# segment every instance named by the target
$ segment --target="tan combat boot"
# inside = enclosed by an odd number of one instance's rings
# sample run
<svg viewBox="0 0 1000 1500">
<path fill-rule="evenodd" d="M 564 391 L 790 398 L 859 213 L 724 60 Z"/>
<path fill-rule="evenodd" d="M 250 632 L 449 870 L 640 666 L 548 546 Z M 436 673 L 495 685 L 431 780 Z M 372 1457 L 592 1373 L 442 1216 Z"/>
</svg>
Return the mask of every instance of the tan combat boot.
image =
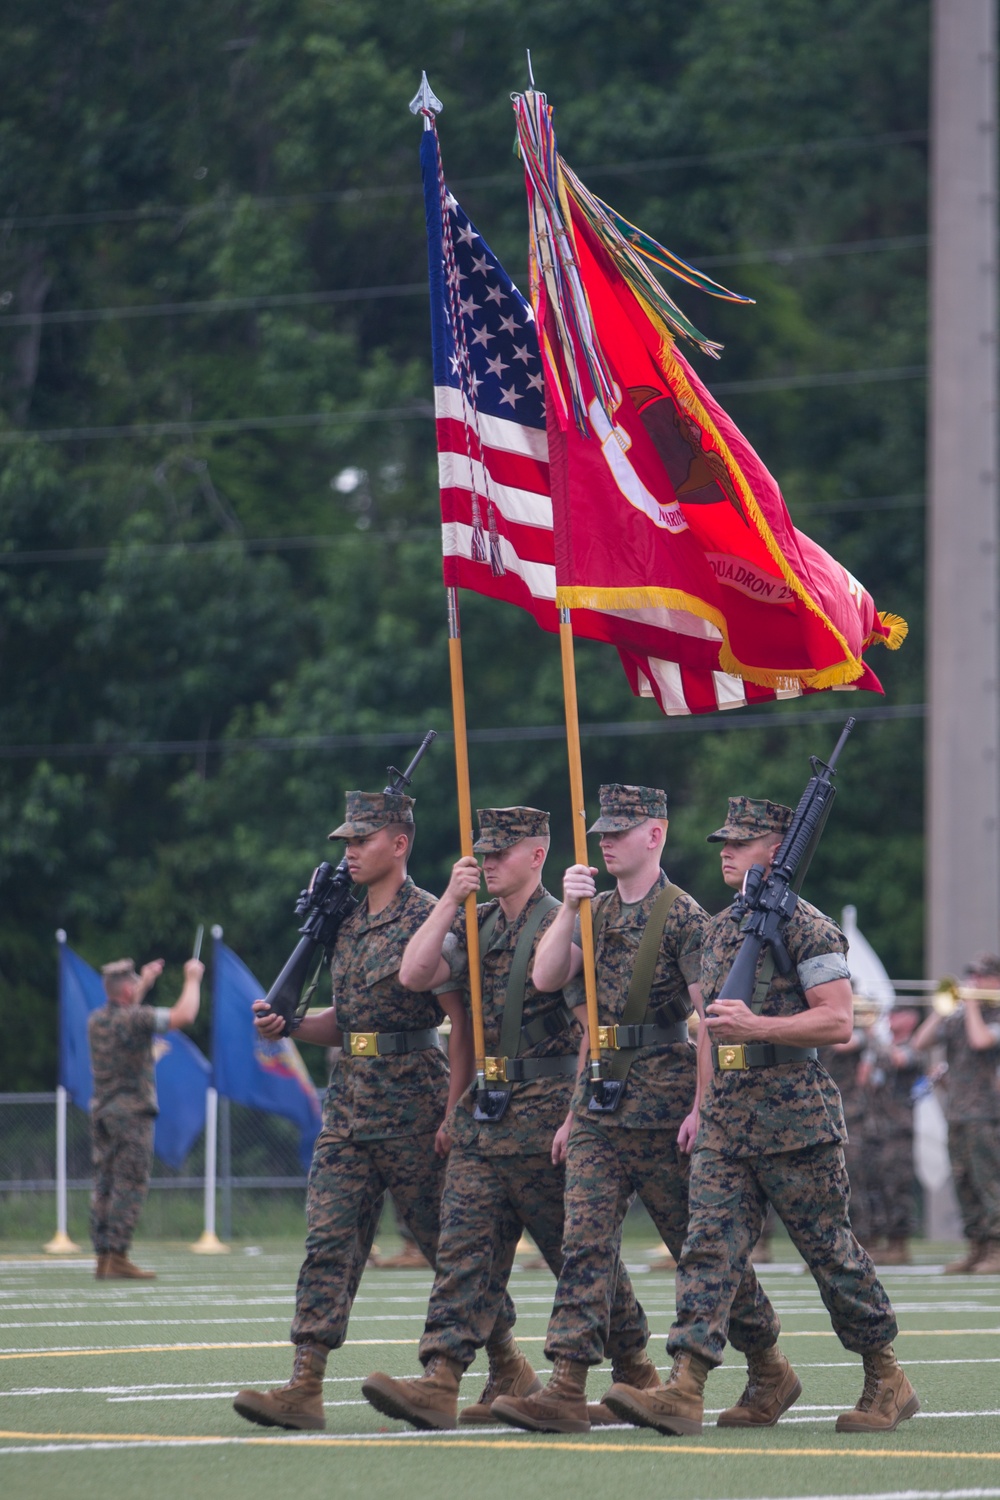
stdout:
<svg viewBox="0 0 1000 1500">
<path fill-rule="evenodd" d="M 362 1393 L 374 1408 L 385 1415 L 404 1421 L 421 1430 L 441 1430 L 456 1427 L 459 1384 L 465 1367 L 441 1354 L 431 1356 L 421 1376 L 416 1378 L 395 1379 L 381 1372 L 369 1376 L 362 1384 Z"/>
<path fill-rule="evenodd" d="M 520 1398 L 501 1396 L 493 1401 L 492 1414 L 504 1423 L 529 1431 L 564 1433 L 588 1432 L 590 1427 L 585 1391 L 589 1367 L 584 1363 L 557 1356 L 547 1385 L 535 1394 Z"/>
<path fill-rule="evenodd" d="M 978 1241 L 970 1241 L 968 1250 L 965 1256 L 944 1266 L 943 1271 L 944 1275 L 968 1274 L 972 1272 L 985 1253 L 986 1249 L 986 1243 Z"/>
<path fill-rule="evenodd" d="M 1000 1275 L 1000 1241 L 993 1240 L 986 1243 L 981 1256 L 972 1267 L 972 1274 L 979 1275 Z"/>
<path fill-rule="evenodd" d="M 648 1427 L 669 1435 L 696 1435 L 702 1433 L 704 1385 L 712 1365 L 701 1356 L 685 1351 L 676 1355 L 666 1384 L 651 1390 L 640 1391 L 623 1384 L 615 1384 L 604 1398 L 604 1404 L 621 1419 L 634 1425 Z"/>
<path fill-rule="evenodd" d="M 105 1279 L 107 1276 L 108 1263 L 110 1258 L 109 1252 L 101 1252 L 97 1254 L 95 1269 L 95 1279 Z"/>
<path fill-rule="evenodd" d="M 655 1365 L 644 1351 L 630 1361 L 612 1364 L 612 1383 L 624 1385 L 637 1390 L 652 1390 L 660 1388 L 662 1384 Z M 588 1414 L 592 1426 L 619 1425 L 621 1420 L 603 1401 L 588 1404 Z"/>
<path fill-rule="evenodd" d="M 855 1408 L 837 1417 L 836 1432 L 891 1432 L 904 1420 L 913 1416 L 920 1408 L 919 1401 L 908 1379 L 896 1360 L 893 1348 L 891 1343 L 882 1349 L 862 1356 L 865 1374 L 863 1392 Z"/>
<path fill-rule="evenodd" d="M 381 1269 L 426 1269 L 430 1267 L 430 1263 L 417 1244 L 412 1241 L 404 1241 L 400 1250 L 392 1255 L 380 1256 L 374 1264 Z"/>
<path fill-rule="evenodd" d="M 487 1342 L 486 1351 L 489 1361 L 489 1372 L 486 1384 L 477 1402 L 464 1407 L 459 1417 L 459 1425 L 496 1424 L 499 1419 L 493 1415 L 492 1404 L 499 1396 L 524 1397 L 542 1390 L 542 1385 L 531 1364 L 519 1348 L 512 1335 L 496 1343 L 492 1338 Z"/>
<path fill-rule="evenodd" d="M 126 1252 L 109 1252 L 102 1279 L 126 1279 L 145 1280 L 156 1279 L 156 1273 L 151 1271 L 143 1270 L 133 1264 Z"/>
<path fill-rule="evenodd" d="M 779 1418 L 800 1396 L 802 1389 L 801 1383 L 786 1357 L 774 1345 L 766 1350 L 747 1352 L 747 1384 L 737 1403 L 718 1417 L 717 1426 L 724 1427 L 774 1426 Z"/>
<path fill-rule="evenodd" d="M 323 1381 L 329 1350 L 326 1346 L 313 1343 L 296 1344 L 292 1377 L 286 1386 L 263 1392 L 245 1389 L 238 1392 L 233 1403 L 236 1412 L 250 1422 L 265 1426 L 275 1426 L 293 1430 L 325 1430 L 325 1421 L 322 1394 Z"/>
<path fill-rule="evenodd" d="M 887 1246 L 878 1256 L 878 1264 L 891 1266 L 912 1264 L 908 1241 L 905 1237 L 890 1237 L 887 1242 Z"/>
</svg>

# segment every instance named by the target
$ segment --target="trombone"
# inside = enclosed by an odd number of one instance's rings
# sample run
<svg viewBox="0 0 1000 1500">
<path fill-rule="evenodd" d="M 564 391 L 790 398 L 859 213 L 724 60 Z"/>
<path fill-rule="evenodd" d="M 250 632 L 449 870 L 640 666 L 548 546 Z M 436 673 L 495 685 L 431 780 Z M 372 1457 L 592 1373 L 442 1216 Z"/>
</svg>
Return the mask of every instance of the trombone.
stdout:
<svg viewBox="0 0 1000 1500">
<path fill-rule="evenodd" d="M 961 985 L 954 978 L 946 977 L 939 981 L 933 994 L 931 1004 L 935 1013 L 944 1018 L 954 1013 L 960 1003 L 970 1000 L 986 1004 L 1000 1005 L 1000 989 L 986 989 Z"/>
</svg>

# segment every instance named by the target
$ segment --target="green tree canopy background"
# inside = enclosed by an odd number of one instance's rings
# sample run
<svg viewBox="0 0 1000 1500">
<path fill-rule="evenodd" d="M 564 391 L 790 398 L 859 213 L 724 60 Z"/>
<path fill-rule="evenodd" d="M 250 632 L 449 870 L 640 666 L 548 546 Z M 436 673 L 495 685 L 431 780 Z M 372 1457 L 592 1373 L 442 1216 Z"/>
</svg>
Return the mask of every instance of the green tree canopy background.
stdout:
<svg viewBox="0 0 1000 1500">
<path fill-rule="evenodd" d="M 892 973 L 915 974 L 922 964 L 922 719 L 922 605 L 926 231 L 927 8 L 894 0 L 532 0 L 439 0 L 382 8 L 355 0 L 155 0 L 43 5 L 10 0 L 1 65 L 4 106 L 0 137 L 0 1021 L 5 1033 L 0 1088 L 51 1087 L 56 1074 L 55 928 L 93 962 L 165 954 L 171 990 L 197 921 L 218 922 L 249 965 L 269 982 L 295 939 L 292 904 L 339 816 L 346 787 L 377 787 L 428 727 L 450 727 L 432 412 L 419 128 L 406 109 L 424 67 L 445 107 L 440 127 L 448 181 L 515 278 L 525 285 L 526 219 L 508 95 L 526 84 L 525 49 L 555 109 L 561 150 L 590 186 L 663 242 L 757 299 L 752 309 L 688 300 L 695 319 L 728 347 L 708 382 L 774 381 L 722 398 L 783 486 L 794 519 L 912 626 L 904 652 L 874 661 L 900 718 L 863 720 L 841 766 L 841 797 L 806 893 L 833 912 L 849 900 Z M 838 725 L 803 718 L 880 699 L 817 697 L 750 715 L 671 723 L 631 696 L 610 649 L 580 643 L 578 669 L 588 802 L 604 779 L 666 784 L 672 804 L 669 871 L 714 911 L 726 897 L 705 832 L 718 824 L 731 791 L 796 800 L 811 752 L 827 753 Z M 550 886 L 571 853 L 558 648 L 526 615 L 467 596 L 462 613 L 475 804 L 545 805 L 555 816 Z M 458 847 L 452 758 L 445 742 L 420 766 L 414 878 L 438 890 Z"/>
</svg>

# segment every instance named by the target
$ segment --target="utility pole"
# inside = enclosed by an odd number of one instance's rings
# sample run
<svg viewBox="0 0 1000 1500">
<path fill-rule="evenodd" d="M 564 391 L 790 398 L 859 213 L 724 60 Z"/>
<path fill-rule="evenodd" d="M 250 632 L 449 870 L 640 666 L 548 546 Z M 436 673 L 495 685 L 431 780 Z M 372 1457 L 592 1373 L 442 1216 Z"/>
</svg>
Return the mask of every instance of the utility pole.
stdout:
<svg viewBox="0 0 1000 1500">
<path fill-rule="evenodd" d="M 926 807 L 926 972 L 930 978 L 957 973 L 976 950 L 1000 950 L 1000 585 L 998 581 L 997 66 L 997 0 L 932 0 L 930 365 L 927 554 L 928 695 Z"/>
</svg>

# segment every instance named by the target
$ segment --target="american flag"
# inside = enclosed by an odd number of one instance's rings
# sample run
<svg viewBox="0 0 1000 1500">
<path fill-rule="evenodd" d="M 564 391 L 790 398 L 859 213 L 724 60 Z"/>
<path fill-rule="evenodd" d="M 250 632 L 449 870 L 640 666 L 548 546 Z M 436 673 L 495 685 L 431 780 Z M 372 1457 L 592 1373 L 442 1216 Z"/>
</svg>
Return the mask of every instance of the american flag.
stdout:
<svg viewBox="0 0 1000 1500">
<path fill-rule="evenodd" d="M 528 610 L 545 630 L 557 631 L 555 551 L 542 366 L 534 312 L 445 183 L 436 128 L 423 132 L 421 150 L 428 238 L 435 407 L 442 517 L 444 582 L 447 587 L 463 587 Z M 710 712 L 800 695 L 801 688 L 772 689 L 753 685 L 711 666 L 680 662 L 660 653 L 671 632 L 644 627 L 639 612 L 573 609 L 573 634 L 615 643 L 635 695 L 654 697 L 664 713 L 674 715 Z M 621 624 L 628 619 L 632 643 L 622 645 Z M 705 638 L 705 659 L 716 656 L 716 642 Z M 718 637 L 714 627 L 698 621 L 699 632 Z"/>
<path fill-rule="evenodd" d="M 427 216 L 436 423 L 442 512 L 445 585 L 467 588 L 528 609 L 545 629 L 557 629 L 552 520 L 542 369 L 532 309 L 444 183 L 435 129 L 423 133 L 421 153 Z"/>
</svg>

